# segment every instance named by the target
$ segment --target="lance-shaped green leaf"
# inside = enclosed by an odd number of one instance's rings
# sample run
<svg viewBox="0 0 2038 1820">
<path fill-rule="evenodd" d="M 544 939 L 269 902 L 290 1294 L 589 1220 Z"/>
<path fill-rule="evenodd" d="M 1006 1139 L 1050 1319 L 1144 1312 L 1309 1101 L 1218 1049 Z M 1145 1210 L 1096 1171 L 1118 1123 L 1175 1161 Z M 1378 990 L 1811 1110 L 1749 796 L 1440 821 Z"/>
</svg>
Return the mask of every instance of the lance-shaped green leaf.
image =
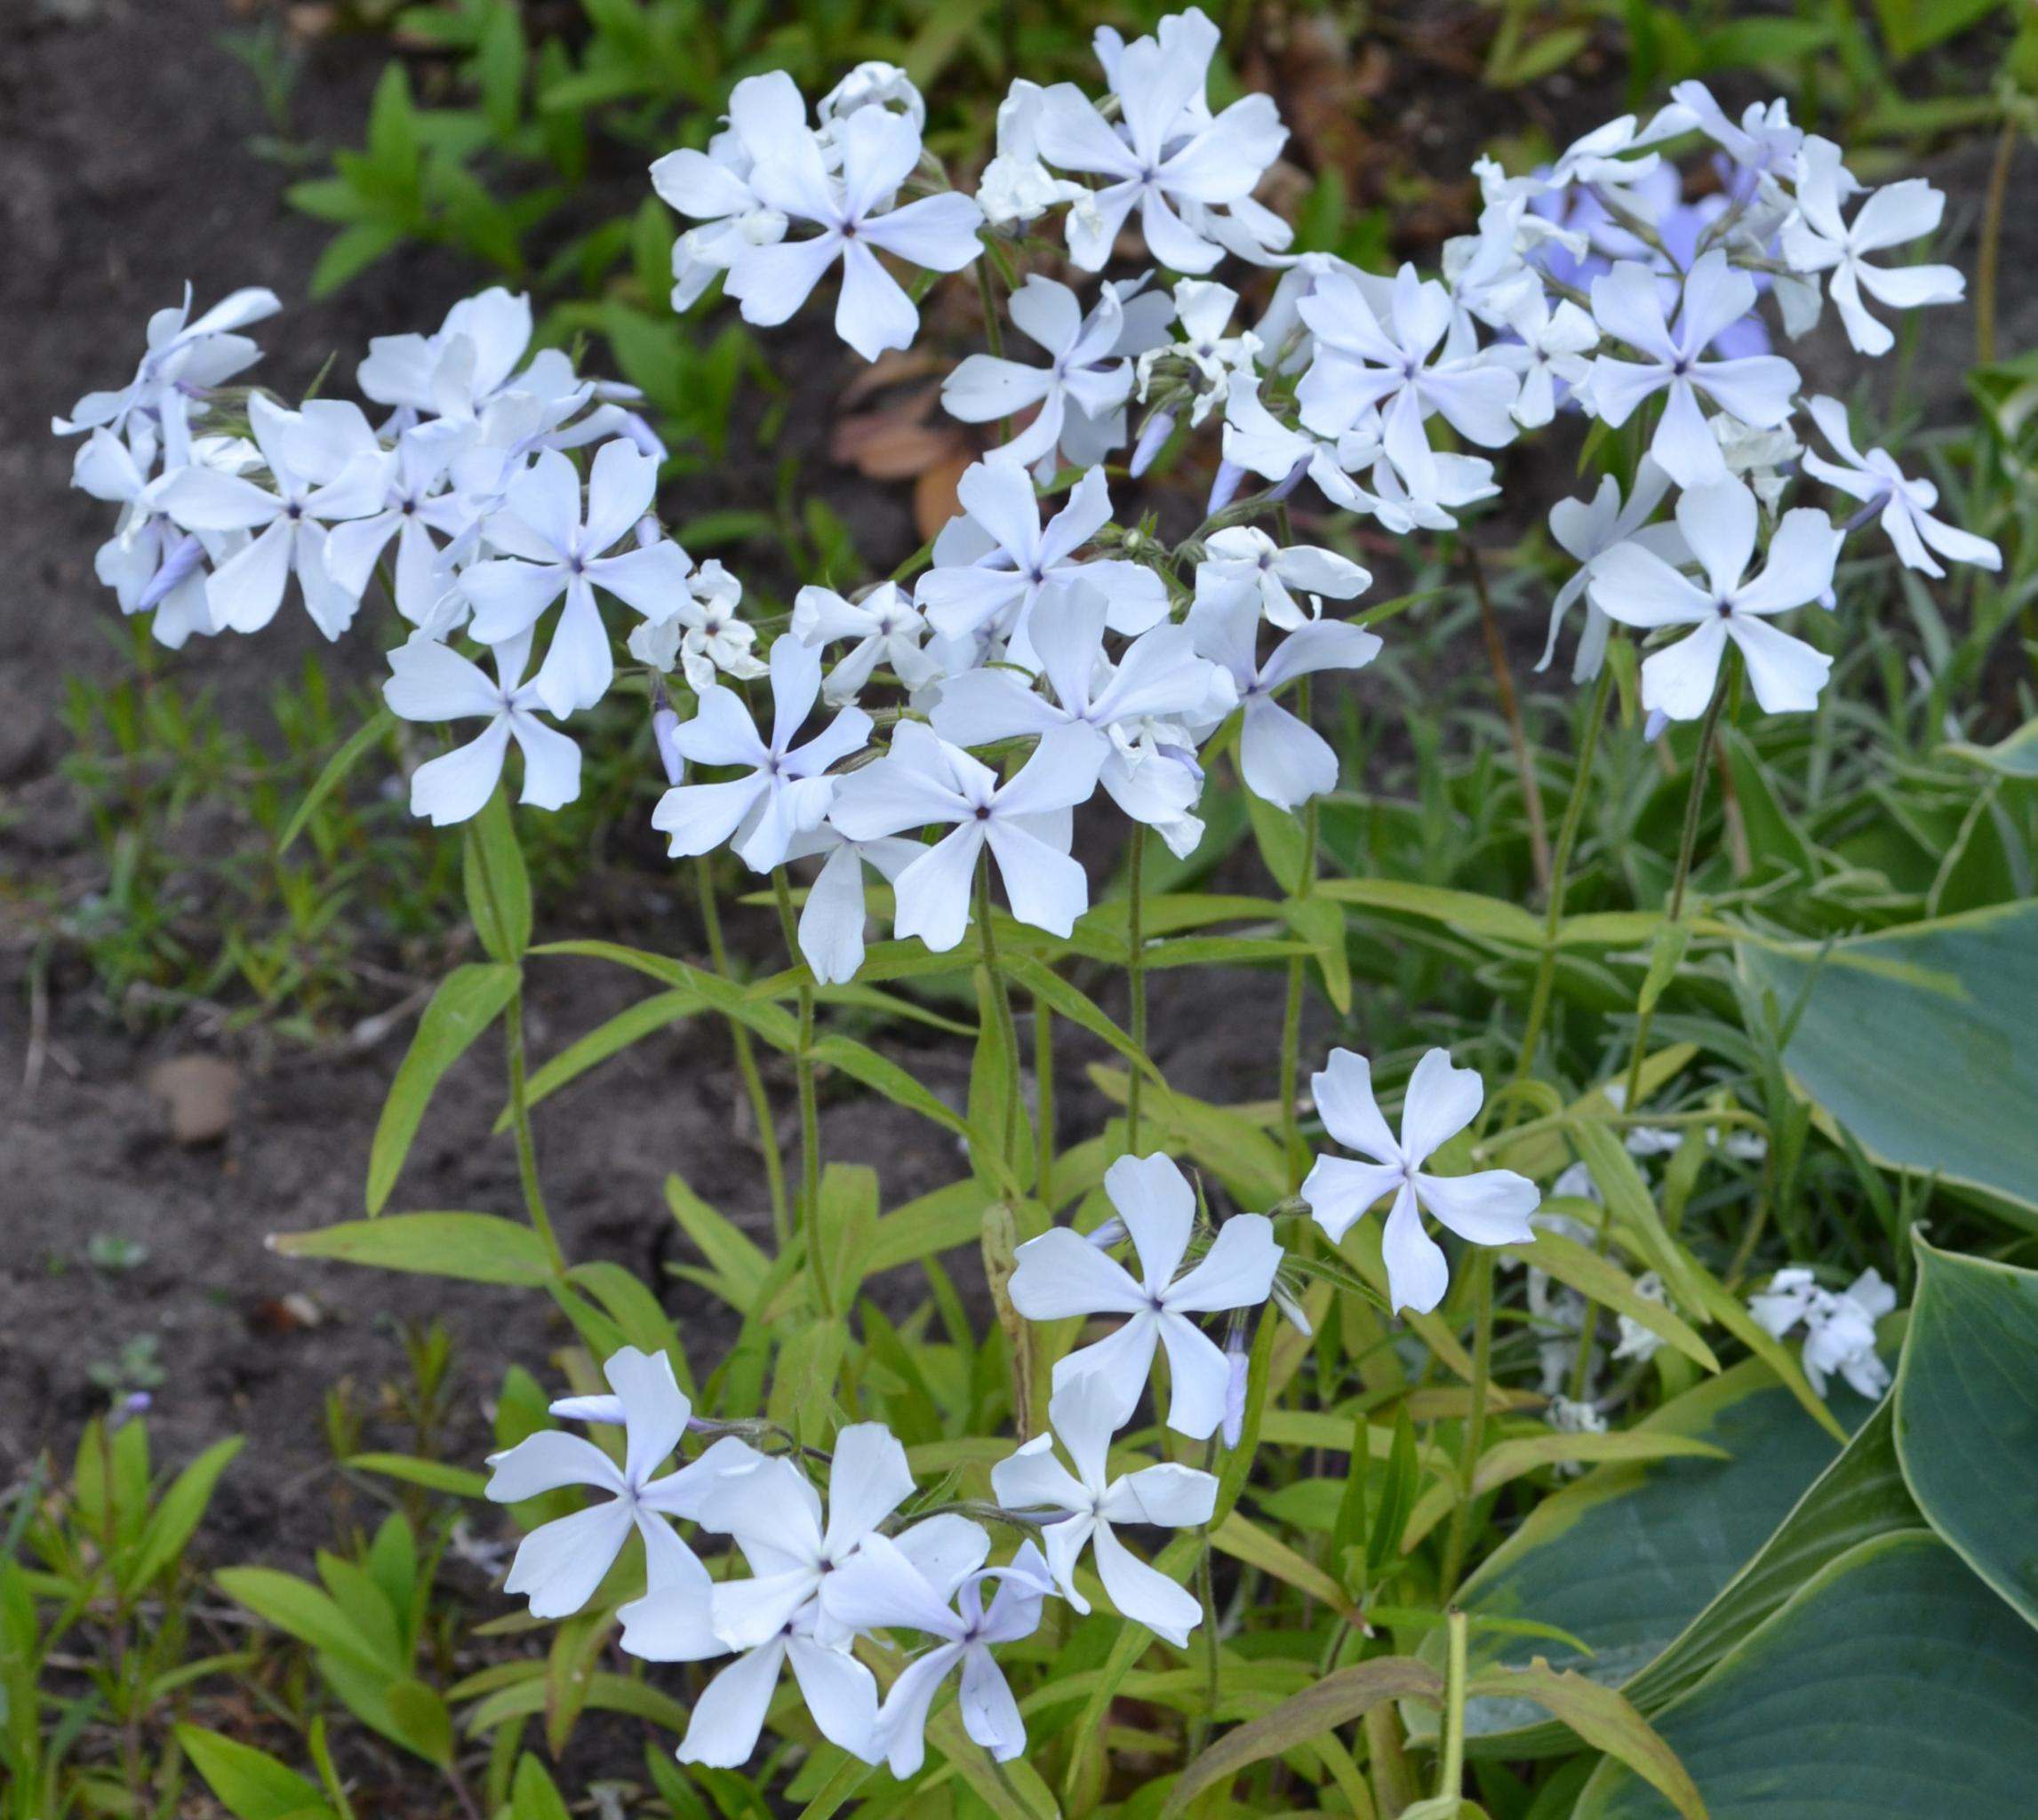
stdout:
<svg viewBox="0 0 2038 1820">
<path fill-rule="evenodd" d="M 1685 1694 L 1654 1715 L 1654 1726 L 1695 1782 L 1714 1820 L 2027 1820 L 2038 1776 L 2038 1635 L 1930 1531 L 1909 1529 L 1872 1538 L 1828 1563 Z M 1663 1820 L 1674 1810 L 1623 1766 L 1608 1760 L 1595 1771 L 1575 1808 L 1576 1820 Z"/>
<path fill-rule="evenodd" d="M 1206 1789 L 1225 1785 L 1250 1766 L 1307 1744 L 1360 1717 L 1387 1701 L 1417 1699 L 1434 1702 L 1442 1693 L 1442 1680 L 1432 1668 L 1412 1657 L 1379 1657 L 1335 1671 L 1266 1714 L 1225 1735 L 1190 1764 L 1175 1783 L 1159 1810 L 1163 1820 L 1174 1820 Z"/>
<path fill-rule="evenodd" d="M 1895 1391 L 1896 1445 L 1906 1479 L 1928 1521 L 1974 1570 L 2029 1621 L 2038 1625 L 2038 1551 L 2033 1536 L 2038 1489 L 2038 1273 L 1945 1252 L 1917 1241 L 1918 1289 L 1910 1317 Z"/>
<path fill-rule="evenodd" d="M 302 1233 L 272 1234 L 267 1241 L 268 1248 L 285 1256 L 324 1258 L 400 1272 L 451 1277 L 470 1281 L 529 1287 L 541 1286 L 553 1279 L 553 1263 L 538 1234 L 530 1228 L 494 1216 L 468 1212 L 422 1212 L 337 1225 Z"/>
<path fill-rule="evenodd" d="M 444 1074 L 500 1015 L 518 989 L 522 975 L 515 965 L 476 963 L 457 967 L 439 986 L 425 1010 L 383 1107 L 372 1144 L 365 1203 L 371 1216 L 380 1213 L 389 1199 L 430 1101 Z"/>
</svg>

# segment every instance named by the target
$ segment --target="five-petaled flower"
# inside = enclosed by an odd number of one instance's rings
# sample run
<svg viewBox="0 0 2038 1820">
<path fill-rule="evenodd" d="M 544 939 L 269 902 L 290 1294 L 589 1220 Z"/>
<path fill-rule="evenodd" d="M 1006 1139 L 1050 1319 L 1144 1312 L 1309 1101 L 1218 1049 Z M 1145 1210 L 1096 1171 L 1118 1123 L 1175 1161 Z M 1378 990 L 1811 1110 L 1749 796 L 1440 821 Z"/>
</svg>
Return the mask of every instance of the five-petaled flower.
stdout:
<svg viewBox="0 0 2038 1820">
<path fill-rule="evenodd" d="M 1141 1268 L 1139 1280 L 1071 1228 L 1059 1227 L 1019 1247 L 1010 1292 L 1013 1306 L 1030 1321 L 1101 1314 L 1126 1316 L 1123 1324 L 1104 1341 L 1067 1355 L 1056 1363 L 1052 1380 L 1058 1391 L 1077 1377 L 1094 1376 L 1131 1410 L 1148 1378 L 1156 1345 L 1166 1349 L 1173 1387 L 1168 1425 L 1192 1438 L 1204 1439 L 1215 1431 L 1223 1417 L 1230 1370 L 1221 1348 L 1197 1325 L 1194 1316 L 1259 1306 L 1268 1297 L 1283 1254 L 1265 1216 L 1241 1212 L 1224 1221 L 1208 1251 L 1192 1268 L 1178 1275 L 1194 1232 L 1196 1193 L 1177 1164 L 1163 1155 L 1121 1158 L 1105 1173 L 1104 1190 L 1131 1239 Z"/>
<path fill-rule="evenodd" d="M 1440 1147 L 1473 1122 L 1483 1099 L 1483 1084 L 1476 1070 L 1453 1066 L 1446 1050 L 1432 1049 L 1420 1059 L 1408 1083 L 1398 1140 L 1378 1108 L 1366 1058 L 1339 1048 L 1311 1082 L 1315 1104 L 1329 1135 L 1369 1161 L 1360 1162 L 1328 1156 L 1317 1158 L 1300 1192 L 1317 1222 L 1336 1243 L 1372 1205 L 1393 1197 L 1381 1238 L 1392 1305 L 1425 1313 L 1436 1307 L 1449 1282 L 1444 1251 L 1423 1229 L 1422 1210 L 1469 1242 L 1491 1246 L 1526 1242 L 1533 1237 L 1530 1218 L 1541 1200 L 1534 1183 L 1511 1170 L 1491 1169 L 1447 1177 L 1427 1172 L 1422 1167 Z"/>
</svg>

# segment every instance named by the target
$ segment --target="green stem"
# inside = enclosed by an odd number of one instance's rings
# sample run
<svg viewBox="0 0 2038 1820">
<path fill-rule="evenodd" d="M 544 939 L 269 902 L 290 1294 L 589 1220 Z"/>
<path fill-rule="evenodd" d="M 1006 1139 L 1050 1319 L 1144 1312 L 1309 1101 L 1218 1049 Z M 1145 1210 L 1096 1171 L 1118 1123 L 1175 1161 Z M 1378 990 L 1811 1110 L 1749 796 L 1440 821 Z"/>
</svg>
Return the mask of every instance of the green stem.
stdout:
<svg viewBox="0 0 2038 1820">
<path fill-rule="evenodd" d="M 1036 1194 L 1043 1206 L 1052 1211 L 1056 1122 L 1053 1028 L 1053 1015 L 1049 1004 L 1036 996 L 1034 1002 L 1037 1127 Z"/>
<path fill-rule="evenodd" d="M 1667 910 L 1667 926 L 1681 922 L 1686 890 L 1693 859 L 1718 721 L 1731 688 L 1734 672 L 1730 652 L 1722 668 L 1699 729 Z M 1598 1304 L 1588 1297 L 1583 1309 L 1569 1388 L 1571 1401 L 1583 1401 L 1587 1392 L 1599 1314 Z M 1636 1026 L 1627 1070 L 1621 1114 L 1630 1119 L 1639 1109 L 1642 1074 L 1654 1007 L 1638 1005 Z M 1610 1216 L 1602 1219 L 1594 1241 L 1594 1253 L 1603 1257 L 1610 1241 Z"/>
<path fill-rule="evenodd" d="M 1505 645 L 1476 545 L 1467 534 L 1460 539 L 1477 604 L 1490 664 L 1495 681 L 1497 699 L 1508 730 L 1527 818 L 1532 864 L 1538 885 L 1548 886 L 1552 877 L 1552 858 L 1547 841 L 1540 790 Z"/>
<path fill-rule="evenodd" d="M 1475 1476 L 1484 1442 L 1492 1342 L 1492 1286 L 1495 1253 L 1489 1247 L 1471 1247 L 1472 1290 L 1474 1305 L 1474 1367 L 1462 1461 L 1463 1495 L 1454 1508 L 1446 1543 L 1440 1585 L 1448 1593 L 1456 1591 L 1466 1553 L 1470 1513 L 1475 1499 Z"/>
<path fill-rule="evenodd" d="M 1002 329 L 991 275 L 992 263 L 988 257 L 979 256 L 974 265 L 987 353 L 995 359 L 1003 356 Z M 1013 435 L 1011 419 L 1008 415 L 999 420 L 1000 443 L 1010 443 Z"/>
<path fill-rule="evenodd" d="M 1467 1620 L 1465 1613 L 1454 1606 L 1447 1613 L 1448 1655 L 1445 1692 L 1444 1734 L 1438 1787 L 1438 1799 L 1461 1800 L 1463 1792 L 1466 1688 L 1467 1675 Z"/>
<path fill-rule="evenodd" d="M 758 1132 L 767 1177 L 776 1244 L 781 1250 L 790 1237 L 790 1222 L 782 1158 L 773 1115 L 747 1028 L 732 1016 L 728 1022 L 735 1059 L 745 1087 Z M 707 855 L 696 860 L 697 882 L 704 930 L 715 970 L 723 978 L 732 978 L 722 930 L 711 864 Z"/>
<path fill-rule="evenodd" d="M 1299 1106 L 1299 1053 L 1306 970 L 1304 955 L 1295 955 L 1288 962 L 1280 1068 L 1280 1093 L 1283 1150 L 1287 1163 L 1289 1193 L 1298 1192 L 1309 1161 L 1300 1136 Z M 1299 900 L 1313 894 L 1316 874 L 1319 831 L 1317 802 L 1312 797 L 1302 810 L 1303 863 L 1293 893 Z M 1306 675 L 1298 686 L 1294 712 L 1307 725 L 1310 718 L 1310 681 Z"/>
<path fill-rule="evenodd" d="M 807 1264 L 818 1310 L 825 1319 L 834 1313 L 832 1289 L 825 1265 L 820 1228 L 820 1148 L 813 1058 L 815 1002 L 812 984 L 803 984 L 797 990 L 798 1042 L 795 1060 L 801 1136 L 802 1183 L 799 1207 L 802 1226 L 806 1237 Z M 800 964 L 796 922 L 787 875 L 782 864 L 772 871 L 775 900 L 789 956 L 795 967 Z"/>
<path fill-rule="evenodd" d="M 981 959 L 988 978 L 1002 1039 L 1009 1062 L 1005 1089 L 1003 1137 L 1006 1162 L 1011 1163 L 1016 1158 L 1018 1129 L 1021 1116 L 1019 1085 L 1019 1052 L 1016 1025 L 1007 986 L 999 968 L 993 926 L 989 877 L 989 856 L 987 849 L 979 857 L 975 889 L 975 912 L 979 931 Z"/>
<path fill-rule="evenodd" d="M 1191 1726 L 1190 1758 L 1201 1755 L 1215 1721 L 1221 1694 L 1221 1664 L 1214 1590 L 1214 1553 L 1207 1522 L 1201 1529 L 1198 1580 L 1205 1660 L 1205 1710 Z M 1214 1472 L 1218 1443 L 1214 1435 L 1206 1447 L 1205 1472 Z"/>
<path fill-rule="evenodd" d="M 518 982 L 505 1010 L 506 1056 L 510 1105 L 521 1189 L 530 1223 L 539 1237 L 555 1274 L 563 1275 L 567 1266 L 548 1213 L 537 1164 L 534 1138 L 529 1111 L 522 972 L 519 962 Z M 488 858 L 485 843 L 476 840 L 473 845 L 493 922 L 499 930 L 508 929 L 502 898 Z"/>
<path fill-rule="evenodd" d="M 510 1101 L 521 1188 L 530 1222 L 541 1239 L 555 1273 L 563 1274 L 566 1265 L 551 1222 L 539 1179 L 528 1102 L 522 984 L 512 994 L 506 1010 L 506 1044 Z"/>
<path fill-rule="evenodd" d="M 1601 728 L 1604 719 L 1613 678 L 1613 664 L 1602 660 L 1576 761 L 1574 777 L 1551 862 L 1552 871 L 1543 946 L 1514 1078 L 1518 1082 L 1528 1078 L 1554 988 L 1557 939 L 1565 907 L 1570 865 L 1581 824 Z"/>
<path fill-rule="evenodd" d="M 1142 920 L 1144 889 L 1145 825 L 1133 822 L 1130 853 L 1127 968 L 1130 999 L 1130 1034 L 1135 1047 L 1143 1057 L 1147 1050 L 1147 1005 Z M 1127 1153 L 1134 1157 L 1140 1154 L 1142 1074 L 1136 1066 L 1130 1070 L 1127 1103 Z"/>
<path fill-rule="evenodd" d="M 1733 666 L 1731 656 L 1722 664 L 1713 696 L 1703 717 L 1695 750 L 1680 843 L 1667 909 L 1667 923 L 1673 927 L 1681 922 L 1687 885 L 1692 865 L 1716 728 L 1732 682 Z M 1638 1110 L 1642 1072 L 1653 1008 L 1638 1010 L 1637 1024 L 1627 1072 L 1623 1111 L 1631 1114 Z"/>
</svg>

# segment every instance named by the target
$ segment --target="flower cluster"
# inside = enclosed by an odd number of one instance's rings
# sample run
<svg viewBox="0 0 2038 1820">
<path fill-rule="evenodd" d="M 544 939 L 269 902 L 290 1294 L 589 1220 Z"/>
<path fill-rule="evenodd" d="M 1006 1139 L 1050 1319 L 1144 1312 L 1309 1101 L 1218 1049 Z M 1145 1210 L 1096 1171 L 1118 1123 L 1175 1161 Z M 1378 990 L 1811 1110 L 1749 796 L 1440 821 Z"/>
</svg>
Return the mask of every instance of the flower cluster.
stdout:
<svg viewBox="0 0 2038 1820">
<path fill-rule="evenodd" d="M 1829 1377 L 1836 1372 L 1859 1395 L 1874 1401 L 1889 1388 L 1891 1375 L 1876 1351 L 1875 1322 L 1896 1308 L 1897 1294 L 1873 1266 L 1865 1271 L 1846 1289 L 1834 1292 L 1818 1284 L 1810 1267 L 1794 1265 L 1775 1273 L 1766 1290 L 1748 1297 L 1749 1313 L 1766 1332 L 1779 1339 L 1801 1323 L 1804 1331 L 1802 1362 L 1805 1375 L 1819 1395 L 1825 1396 Z"/>
<path fill-rule="evenodd" d="M 694 1706 L 680 1760 L 722 1768 L 744 1763 L 754 1751 L 781 1672 L 788 1667 L 818 1730 L 835 1745 L 906 1776 L 920 1768 L 929 1705 L 947 1676 L 960 1670 L 963 1720 L 971 1736 L 1003 1761 L 1024 1750 L 1025 1728 L 991 1649 L 1033 1634 L 1047 1598 L 1060 1595 L 1081 1615 L 1092 1608 L 1077 1571 L 1086 1560 L 1117 1613 L 1181 1647 L 1203 1616 L 1196 1598 L 1130 1548 L 1119 1530 L 1193 1528 L 1213 1516 L 1218 1483 L 1211 1473 L 1163 1460 L 1112 1471 L 1113 1436 L 1132 1418 L 1159 1349 L 1166 1350 L 1174 1384 L 1167 1425 L 1199 1440 L 1224 1426 L 1234 1441 L 1243 1394 L 1243 1351 L 1219 1349 L 1196 1317 L 1231 1312 L 1235 1326 L 1273 1295 L 1283 1255 L 1265 1216 L 1240 1213 L 1225 1221 L 1195 1266 L 1182 1272 L 1197 1225 L 1196 1193 L 1171 1160 L 1121 1158 L 1105 1179 L 1116 1217 L 1088 1238 L 1060 1228 L 1021 1246 L 1010 1289 L 1015 1307 L 1036 1321 L 1099 1313 L 1127 1317 L 1115 1333 L 1057 1364 L 1047 1432 L 1025 1442 L 990 1471 L 995 1505 L 912 1511 L 915 1485 L 905 1449 L 882 1423 L 843 1426 L 828 1456 L 826 1504 L 795 1451 L 773 1451 L 763 1425 L 696 1423 L 667 1358 L 625 1348 L 606 1362 L 611 1394 L 562 1399 L 555 1416 L 623 1427 L 622 1445 L 611 1452 L 563 1431 L 544 1430 L 492 1458 L 491 1497 L 514 1503 L 577 1484 L 611 1494 L 606 1500 L 534 1528 L 522 1542 L 506 1583 L 540 1617 L 565 1617 L 593 1599 L 634 1531 L 643 1541 L 644 1592 L 620 1604 L 621 1647 L 646 1662 L 697 1662 L 733 1656 Z M 676 1525 L 728 1540 L 750 1570 L 746 1577 L 714 1577 Z M 880 1686 L 867 1660 L 909 1632 L 925 1645 Z M 991 1566 L 992 1537 L 970 1511 L 1025 1534 L 1011 1560 Z M 664 1472 L 688 1429 L 722 1432 L 686 1465 Z M 1129 1234 L 1140 1265 L 1139 1281 L 1107 1252 Z"/>
</svg>

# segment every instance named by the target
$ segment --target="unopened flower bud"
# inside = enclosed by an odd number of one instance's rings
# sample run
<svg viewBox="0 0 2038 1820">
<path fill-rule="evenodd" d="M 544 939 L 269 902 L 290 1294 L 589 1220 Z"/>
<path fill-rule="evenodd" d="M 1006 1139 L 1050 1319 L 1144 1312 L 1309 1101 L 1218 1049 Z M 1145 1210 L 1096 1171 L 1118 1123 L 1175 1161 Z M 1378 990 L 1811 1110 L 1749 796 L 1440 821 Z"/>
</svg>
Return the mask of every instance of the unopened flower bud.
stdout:
<svg viewBox="0 0 2038 1820">
<path fill-rule="evenodd" d="M 1129 472 L 1134 479 L 1142 476 L 1164 447 L 1175 427 L 1175 412 L 1163 409 L 1149 415 L 1138 440 L 1129 463 Z"/>
<path fill-rule="evenodd" d="M 1115 1214 L 1108 1217 L 1088 1236 L 1090 1243 L 1100 1249 L 1108 1249 L 1123 1241 L 1129 1234 L 1123 1220 Z"/>
<path fill-rule="evenodd" d="M 1244 467 L 1228 459 L 1221 459 L 1214 479 L 1206 507 L 1206 516 L 1213 516 L 1228 506 L 1235 496 L 1246 475 Z"/>
<path fill-rule="evenodd" d="M 685 760 L 676 743 L 676 735 L 681 722 L 659 683 L 654 690 L 652 723 L 654 741 L 669 785 L 676 786 L 684 780 Z"/>
<path fill-rule="evenodd" d="M 1227 1450 L 1235 1449 L 1242 1440 L 1250 1377 L 1250 1356 L 1245 1341 L 1244 1323 L 1235 1322 L 1227 1338 L 1226 1359 L 1228 1373 L 1221 1428 L 1222 1443 Z"/>
</svg>

